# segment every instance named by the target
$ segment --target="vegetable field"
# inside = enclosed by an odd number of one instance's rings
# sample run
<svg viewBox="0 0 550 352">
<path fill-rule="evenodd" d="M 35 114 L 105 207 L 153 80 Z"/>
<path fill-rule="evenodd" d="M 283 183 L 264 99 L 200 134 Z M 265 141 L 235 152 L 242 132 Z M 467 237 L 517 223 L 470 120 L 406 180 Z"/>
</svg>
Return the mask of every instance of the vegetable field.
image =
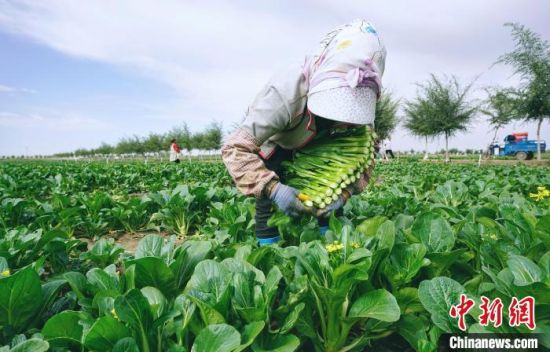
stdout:
<svg viewBox="0 0 550 352">
<path fill-rule="evenodd" d="M 550 168 L 546 167 L 453 165 L 403 161 L 378 164 L 366 192 L 350 199 L 341 218 L 331 218 L 326 238 L 320 238 L 315 219 L 306 217 L 296 221 L 277 213 L 270 221 L 279 228 L 283 240 L 279 246 L 257 247 L 254 235 L 254 200 L 239 196 L 222 164 L 101 163 L 23 162 L 0 163 L 0 347 L 0 351 L 193 351 L 197 352 L 244 351 L 435 351 L 440 334 L 460 331 L 457 320 L 448 314 L 464 293 L 477 304 L 464 317 L 465 328 L 471 332 L 539 332 L 543 343 L 550 347 Z M 533 296 L 536 326 L 533 331 L 525 324 L 509 324 L 512 301 Z M 501 326 L 480 323 L 482 296 L 503 301 L 503 322 Z M 144 235 L 134 252 L 128 251 L 114 240 L 130 232 Z"/>
</svg>

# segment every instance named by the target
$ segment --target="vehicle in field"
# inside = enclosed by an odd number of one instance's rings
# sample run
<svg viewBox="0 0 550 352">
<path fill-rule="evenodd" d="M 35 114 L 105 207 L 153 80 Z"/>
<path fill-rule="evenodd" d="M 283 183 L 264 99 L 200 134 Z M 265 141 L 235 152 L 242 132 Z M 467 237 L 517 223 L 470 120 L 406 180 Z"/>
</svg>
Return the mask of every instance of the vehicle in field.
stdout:
<svg viewBox="0 0 550 352">
<path fill-rule="evenodd" d="M 545 152 L 546 148 L 546 142 L 543 140 L 528 140 L 528 132 L 518 132 L 509 135 L 504 138 L 504 144 L 493 143 L 490 147 L 490 151 L 491 155 L 506 156 L 515 156 L 519 160 L 531 160 L 537 151 L 537 143 L 540 143 L 540 148 L 541 152 Z"/>
</svg>

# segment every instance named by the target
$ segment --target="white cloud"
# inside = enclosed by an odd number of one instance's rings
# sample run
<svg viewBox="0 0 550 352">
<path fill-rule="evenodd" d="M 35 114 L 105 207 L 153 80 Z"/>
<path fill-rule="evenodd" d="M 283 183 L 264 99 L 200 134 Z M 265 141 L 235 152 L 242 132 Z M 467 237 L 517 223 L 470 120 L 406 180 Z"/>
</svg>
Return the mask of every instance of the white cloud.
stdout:
<svg viewBox="0 0 550 352">
<path fill-rule="evenodd" d="M 18 88 L 10 86 L 0 84 L 0 93 L 29 93 L 33 94 L 38 92 L 37 91 L 32 89 L 22 88 Z"/>
<path fill-rule="evenodd" d="M 96 132 L 112 128 L 110 124 L 88 117 L 78 116 L 77 114 L 64 112 L 53 115 L 47 115 L 34 113 L 26 114 L 22 114 L 4 111 L 0 111 L 0 126 L 7 128 L 30 129 L 50 130 L 56 132 L 64 132 L 85 131 Z"/>
<path fill-rule="evenodd" d="M 3 85 L 0 85 L 0 93 L 11 93 L 16 91 L 16 89 L 12 87 Z"/>
<path fill-rule="evenodd" d="M 205 114 L 217 115 L 226 114 L 233 119 L 239 119 L 243 111 L 270 74 L 273 67 L 304 54 L 301 40 L 296 40 L 296 26 L 285 18 L 269 12 L 236 7 L 224 2 L 164 1 L 160 6 L 158 2 L 141 0 L 112 2 L 107 0 L 88 2 L 77 2 L 61 0 L 47 1 L 24 1 L 10 2 L 0 8 L 0 25 L 9 31 L 24 35 L 67 54 L 117 65 L 121 68 L 137 72 L 170 85 L 179 92 L 187 105 L 195 106 Z M 186 115 L 192 120 L 197 113 L 196 109 Z"/>
</svg>

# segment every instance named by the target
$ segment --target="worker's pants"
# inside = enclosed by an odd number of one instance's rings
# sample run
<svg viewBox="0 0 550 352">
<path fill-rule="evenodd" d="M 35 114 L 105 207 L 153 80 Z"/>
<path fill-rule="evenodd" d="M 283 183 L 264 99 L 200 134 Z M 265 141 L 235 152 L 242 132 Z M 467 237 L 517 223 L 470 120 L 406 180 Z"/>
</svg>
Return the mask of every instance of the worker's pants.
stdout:
<svg viewBox="0 0 550 352">
<path fill-rule="evenodd" d="M 263 196 L 256 200 L 255 232 L 258 239 L 271 238 L 278 236 L 278 232 L 276 227 L 269 227 L 267 223 L 269 219 L 273 214 L 275 210 L 275 204 L 267 197 Z M 284 179 L 282 179 L 282 161 L 292 160 L 293 153 L 291 150 L 287 150 L 280 147 L 277 148 L 271 157 L 263 160 L 266 167 L 270 170 L 274 171 L 279 177 L 284 184 Z M 319 219 L 319 227 L 328 226 L 328 219 Z M 341 215 L 342 211 L 341 209 L 335 214 Z"/>
</svg>

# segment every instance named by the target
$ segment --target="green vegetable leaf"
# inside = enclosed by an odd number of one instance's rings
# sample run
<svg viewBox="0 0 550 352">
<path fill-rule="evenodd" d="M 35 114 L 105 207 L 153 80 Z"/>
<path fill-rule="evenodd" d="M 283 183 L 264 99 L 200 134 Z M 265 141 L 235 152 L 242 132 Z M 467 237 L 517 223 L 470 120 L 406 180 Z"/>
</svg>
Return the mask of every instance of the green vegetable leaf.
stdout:
<svg viewBox="0 0 550 352">
<path fill-rule="evenodd" d="M 396 286 L 400 286 L 411 281 L 416 275 L 422 266 L 425 254 L 426 254 L 426 247 L 422 244 L 417 243 L 413 244 L 399 244 L 395 246 L 384 268 L 384 271 L 388 277 L 394 284 Z"/>
<path fill-rule="evenodd" d="M 531 284 L 535 282 L 540 282 L 542 278 L 542 274 L 541 270 L 534 262 L 527 258 L 522 256 L 516 255 L 511 255 L 507 263 L 514 277 L 514 284 L 518 286 L 526 286 Z"/>
<path fill-rule="evenodd" d="M 123 296 L 117 297 L 115 301 L 115 311 L 121 321 L 126 323 L 136 332 L 139 337 L 139 344 L 142 351 L 148 351 L 150 346 L 149 335 L 151 331 L 153 323 L 153 318 L 148 301 L 139 289 L 132 289 Z"/>
<path fill-rule="evenodd" d="M 103 270 L 98 268 L 94 268 L 87 272 L 86 276 L 90 285 L 94 287 L 95 292 L 106 291 L 120 291 L 119 283 L 117 279 L 113 277 Z"/>
<path fill-rule="evenodd" d="M 435 325 L 444 331 L 450 333 L 459 331 L 457 324 L 456 319 L 450 317 L 449 313 L 451 306 L 459 303 L 461 294 L 465 292 L 464 288 L 457 282 L 447 277 L 437 277 L 430 280 L 425 280 L 420 283 L 418 292 L 420 300 L 425 309 L 431 313 L 431 319 Z"/>
<path fill-rule="evenodd" d="M 228 269 L 220 263 L 213 260 L 203 260 L 197 266 L 187 285 L 186 290 L 189 296 L 191 296 L 213 308 L 223 316 L 227 312 L 230 299 L 230 283 L 232 280 L 232 276 Z"/>
<path fill-rule="evenodd" d="M 145 257 L 125 262 L 125 266 L 128 267 L 135 265 L 135 282 L 136 288 L 142 288 L 148 286 L 155 287 L 162 291 L 165 296 L 172 297 L 176 294 L 176 283 L 174 275 L 163 259 L 156 257 Z"/>
<path fill-rule="evenodd" d="M 0 273 L 5 273 L 3 272 L 8 271 L 9 273 L 9 266 L 7 261 L 4 257 L 0 256 Z"/>
<path fill-rule="evenodd" d="M 395 238 L 395 226 L 392 221 L 388 220 L 381 224 L 378 228 L 375 236 L 378 240 L 377 250 L 386 249 L 390 252 L 394 246 Z"/>
<path fill-rule="evenodd" d="M 80 317 L 80 313 L 75 311 L 65 311 L 51 317 L 44 326 L 41 333 L 51 346 L 56 347 L 62 347 L 69 348 L 74 347 L 78 348 L 80 345 L 83 331 L 83 327 L 79 323 Z"/>
<path fill-rule="evenodd" d="M 84 346 L 90 350 L 101 351 L 107 351 L 112 349 L 119 340 L 130 336 L 130 331 L 121 322 L 110 316 L 103 316 L 96 320 L 84 337 Z"/>
<path fill-rule="evenodd" d="M 359 297 L 353 304 L 348 315 L 349 318 L 371 318 L 387 322 L 393 322 L 399 320 L 400 314 L 400 310 L 394 295 L 383 289 L 371 291 Z"/>
<path fill-rule="evenodd" d="M 212 306 L 204 301 L 193 296 L 188 296 L 189 300 L 190 300 L 198 307 L 200 314 L 201 318 L 205 324 L 209 325 L 225 323 L 225 316 L 218 311 Z"/>
<path fill-rule="evenodd" d="M 395 296 L 400 308 L 402 314 L 415 313 L 424 311 L 424 308 L 421 303 L 418 296 L 418 289 L 414 287 L 405 287 L 396 292 Z"/>
<path fill-rule="evenodd" d="M 42 295 L 43 299 L 41 308 L 37 315 L 38 316 L 42 316 L 47 309 L 49 309 L 57 297 L 62 288 L 67 284 L 67 281 L 63 279 L 53 280 L 49 281 L 42 285 Z"/>
<path fill-rule="evenodd" d="M 0 326 L 12 326 L 16 332 L 22 332 L 31 322 L 36 316 L 42 305 L 42 289 L 39 276 L 34 269 L 28 267 L 8 277 L 0 279 Z"/>
<path fill-rule="evenodd" d="M 364 221 L 355 229 L 367 237 L 374 237 L 376 234 L 379 228 L 383 223 L 387 221 L 387 218 L 383 216 L 375 216 Z"/>
<path fill-rule="evenodd" d="M 210 325 L 201 330 L 199 334 L 196 338 L 192 347 L 191 352 L 231 352 L 240 346 L 241 337 L 238 331 L 232 326 L 225 324 L 216 324 L 214 325 Z"/>
<path fill-rule="evenodd" d="M 437 253 L 450 251 L 454 247 L 455 238 L 454 234 L 448 222 L 440 214 L 430 212 L 419 215 L 414 222 L 412 228 L 412 233 L 419 238 L 421 242 L 425 245 L 428 251 Z"/>
<path fill-rule="evenodd" d="M 86 298 L 87 282 L 86 277 L 82 273 L 76 272 L 68 272 L 63 274 L 63 278 L 67 280 L 71 288 L 75 293 L 80 300 Z"/>
<path fill-rule="evenodd" d="M 261 332 L 265 328 L 265 323 L 262 321 L 257 321 L 246 325 L 243 330 L 241 334 L 241 345 L 234 352 L 239 352 L 244 350 L 254 342 L 256 338 Z"/>
<path fill-rule="evenodd" d="M 194 269 L 199 262 L 206 259 L 212 248 L 211 243 L 206 241 L 186 241 L 181 247 L 179 253 L 170 267 L 175 276 L 176 282 L 176 286 L 179 288 L 183 288 L 187 283 L 192 274 Z"/>
<path fill-rule="evenodd" d="M 544 278 L 547 282 L 550 282 L 550 251 L 548 251 L 540 258 L 539 263 L 539 267 L 541 268 L 541 272 Z"/>
<path fill-rule="evenodd" d="M 149 234 L 139 241 L 135 254 L 135 258 L 137 259 L 145 257 L 162 257 L 162 248 L 164 244 L 164 238 L 161 236 L 153 234 Z"/>
<path fill-rule="evenodd" d="M 37 338 L 31 338 L 15 346 L 10 350 L 8 351 L 13 352 L 43 352 L 48 351 L 49 347 L 49 346 L 48 342 Z"/>
<path fill-rule="evenodd" d="M 401 336 L 406 339 L 412 348 L 417 349 L 421 341 L 427 341 L 428 339 L 426 331 L 429 325 L 426 318 L 422 319 L 422 318 L 411 314 L 407 314 L 402 317 L 399 321 L 398 326 L 398 331 Z"/>
<path fill-rule="evenodd" d="M 294 307 L 290 313 L 286 316 L 284 321 L 279 331 L 280 334 L 285 334 L 289 332 L 290 332 L 297 322 L 305 307 L 305 303 L 302 302 Z"/>
<path fill-rule="evenodd" d="M 111 352 L 140 352 L 140 351 L 138 346 L 133 337 L 125 337 L 127 338 L 123 338 L 116 342 Z"/>
<path fill-rule="evenodd" d="M 295 336 L 291 334 L 283 335 L 273 335 L 269 334 L 262 339 L 257 339 L 252 346 L 252 350 L 255 352 L 292 352 L 297 350 L 300 344 L 300 340 Z"/>
<path fill-rule="evenodd" d="M 154 319 L 156 319 L 163 315 L 165 311 L 167 305 L 167 301 L 161 291 L 154 287 L 145 287 L 141 289 L 141 292 L 148 302 Z"/>
</svg>

